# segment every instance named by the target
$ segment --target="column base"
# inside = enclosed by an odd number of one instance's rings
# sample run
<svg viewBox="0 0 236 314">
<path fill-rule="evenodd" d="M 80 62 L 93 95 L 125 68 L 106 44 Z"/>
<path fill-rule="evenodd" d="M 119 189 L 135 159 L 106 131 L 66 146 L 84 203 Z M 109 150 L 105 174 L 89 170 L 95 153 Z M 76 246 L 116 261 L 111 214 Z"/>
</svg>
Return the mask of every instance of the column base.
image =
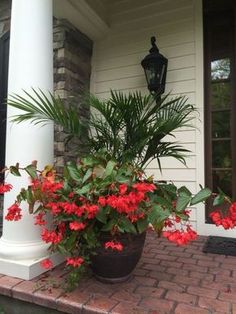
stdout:
<svg viewBox="0 0 236 314">
<path fill-rule="evenodd" d="M 44 269 L 39 263 L 47 257 L 43 257 L 43 258 L 34 259 L 22 260 L 14 260 L 0 258 L 0 273 L 5 275 L 22 279 L 26 280 L 30 280 L 34 278 L 47 271 L 49 270 Z M 60 264 L 64 261 L 64 257 L 58 253 L 55 253 L 49 256 L 52 261 L 54 266 L 56 266 Z"/>
</svg>

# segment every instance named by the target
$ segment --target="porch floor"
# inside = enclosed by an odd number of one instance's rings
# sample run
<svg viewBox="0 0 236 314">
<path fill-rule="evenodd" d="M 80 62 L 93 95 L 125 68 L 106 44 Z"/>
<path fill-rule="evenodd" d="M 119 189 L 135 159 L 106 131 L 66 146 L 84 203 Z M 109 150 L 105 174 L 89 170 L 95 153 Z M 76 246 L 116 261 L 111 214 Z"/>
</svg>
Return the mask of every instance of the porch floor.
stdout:
<svg viewBox="0 0 236 314">
<path fill-rule="evenodd" d="M 153 232 L 148 232 L 147 239 L 142 258 L 129 282 L 112 285 L 99 283 L 92 277 L 82 280 L 79 286 L 75 291 L 65 294 L 57 285 L 62 279 L 65 274 L 62 265 L 51 271 L 31 281 L 26 281 L 8 276 L 0 275 L 0 294 L 6 296 L 21 300 L 66 313 L 86 314 L 91 313 L 160 314 L 202 314 L 219 313 L 236 314 L 236 257 L 202 253 L 202 247 L 207 237 L 199 237 L 197 241 L 185 247 L 178 247 L 163 238 L 159 239 Z"/>
</svg>

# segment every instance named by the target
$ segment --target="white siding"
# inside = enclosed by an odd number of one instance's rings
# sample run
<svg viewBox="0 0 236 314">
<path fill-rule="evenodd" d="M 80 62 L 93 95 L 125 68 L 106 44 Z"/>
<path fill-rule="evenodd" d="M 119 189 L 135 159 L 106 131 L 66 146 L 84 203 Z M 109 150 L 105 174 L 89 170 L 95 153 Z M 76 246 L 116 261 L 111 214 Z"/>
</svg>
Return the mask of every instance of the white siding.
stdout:
<svg viewBox="0 0 236 314">
<path fill-rule="evenodd" d="M 95 42 L 92 66 L 91 91 L 100 97 L 105 98 L 109 97 L 109 90 L 113 89 L 127 91 L 127 92 L 137 90 L 147 93 L 145 77 L 140 63 L 150 48 L 150 37 L 154 34 L 157 38 L 157 44 L 160 50 L 169 60 L 167 79 L 166 92 L 170 92 L 174 95 L 184 94 L 188 97 L 190 102 L 202 108 L 202 104 L 196 104 L 196 99 L 201 99 L 196 92 L 196 44 L 195 33 L 196 29 L 195 20 L 195 3 L 199 0 L 112 0 L 107 2 L 109 5 L 109 17 L 110 31 L 107 37 Z M 148 174 L 154 174 L 156 179 L 161 179 L 171 180 L 178 185 L 187 185 L 192 192 L 196 192 L 198 183 L 196 167 L 197 160 L 196 147 L 196 138 L 200 138 L 198 133 L 201 131 L 201 123 L 196 119 L 196 124 L 200 127 L 200 131 L 191 129 L 176 131 L 176 139 L 180 142 L 187 148 L 191 150 L 190 156 L 187 160 L 187 167 L 181 163 L 173 159 L 169 158 L 162 161 L 163 169 L 162 175 L 157 168 L 157 164 L 153 161 L 148 168 Z M 196 217 L 195 208 L 192 214 L 193 225 L 195 225 Z"/>
</svg>

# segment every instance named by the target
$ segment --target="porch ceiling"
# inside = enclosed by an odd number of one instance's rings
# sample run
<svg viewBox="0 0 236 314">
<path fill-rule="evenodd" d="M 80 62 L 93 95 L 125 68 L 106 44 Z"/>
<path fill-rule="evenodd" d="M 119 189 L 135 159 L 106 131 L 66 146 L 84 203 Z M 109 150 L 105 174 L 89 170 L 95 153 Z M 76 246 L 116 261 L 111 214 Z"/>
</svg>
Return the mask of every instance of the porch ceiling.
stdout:
<svg viewBox="0 0 236 314">
<path fill-rule="evenodd" d="M 104 36 L 108 33 L 109 29 L 107 9 L 107 3 L 102 0 L 53 0 L 53 11 L 56 18 L 66 19 L 82 32 L 87 35 L 90 39 L 94 40 L 100 38 Z"/>
</svg>

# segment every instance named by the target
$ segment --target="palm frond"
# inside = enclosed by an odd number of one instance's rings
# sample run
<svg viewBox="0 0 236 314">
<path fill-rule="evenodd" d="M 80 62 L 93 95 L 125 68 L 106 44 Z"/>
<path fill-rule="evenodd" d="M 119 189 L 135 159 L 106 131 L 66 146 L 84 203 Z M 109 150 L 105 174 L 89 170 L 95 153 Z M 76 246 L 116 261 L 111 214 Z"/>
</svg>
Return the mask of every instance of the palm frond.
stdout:
<svg viewBox="0 0 236 314">
<path fill-rule="evenodd" d="M 20 109 L 23 113 L 16 115 L 12 117 L 12 121 L 18 123 L 25 121 L 30 121 L 34 124 L 38 124 L 45 123 L 52 121 L 57 124 L 62 126 L 65 132 L 72 135 L 79 135 L 84 132 L 85 126 L 79 118 L 77 110 L 74 106 L 70 105 L 66 108 L 63 102 L 59 97 L 55 98 L 52 94 L 46 95 L 42 90 L 36 91 L 34 88 L 32 94 L 24 90 L 25 97 L 18 95 L 11 95 L 8 100 L 8 105 Z"/>
</svg>

